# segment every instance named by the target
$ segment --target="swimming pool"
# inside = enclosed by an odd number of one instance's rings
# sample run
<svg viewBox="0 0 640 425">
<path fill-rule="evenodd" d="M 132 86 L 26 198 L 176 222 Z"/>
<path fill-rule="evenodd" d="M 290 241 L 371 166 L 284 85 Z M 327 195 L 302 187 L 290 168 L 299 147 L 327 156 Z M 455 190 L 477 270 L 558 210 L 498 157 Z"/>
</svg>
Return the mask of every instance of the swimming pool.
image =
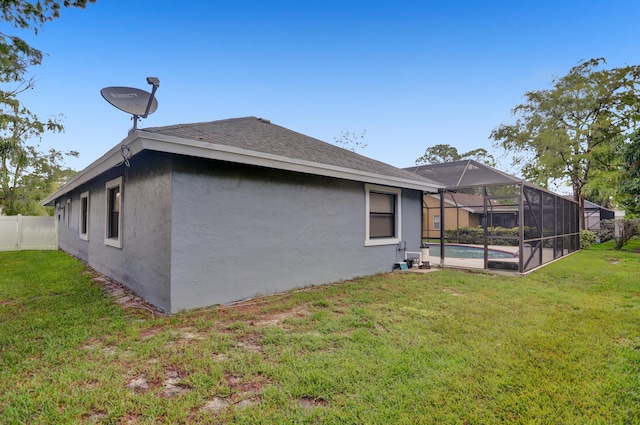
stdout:
<svg viewBox="0 0 640 425">
<path fill-rule="evenodd" d="M 481 259 L 484 258 L 484 248 L 466 245 L 446 244 L 445 247 L 445 257 L 460 258 L 477 258 Z M 493 249 L 488 249 L 488 255 L 490 259 L 509 258 L 516 258 L 518 254 L 510 252 Z M 429 247 L 429 255 L 431 256 L 440 257 L 440 244 L 424 244 Z"/>
</svg>

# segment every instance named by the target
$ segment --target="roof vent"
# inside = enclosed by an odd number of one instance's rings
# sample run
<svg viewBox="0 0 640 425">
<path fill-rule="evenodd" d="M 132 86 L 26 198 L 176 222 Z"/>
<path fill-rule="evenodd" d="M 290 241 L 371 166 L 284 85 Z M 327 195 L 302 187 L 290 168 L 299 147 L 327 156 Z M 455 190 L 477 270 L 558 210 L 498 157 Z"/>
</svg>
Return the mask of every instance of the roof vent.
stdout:
<svg viewBox="0 0 640 425">
<path fill-rule="evenodd" d="M 269 124 L 272 122 L 268 119 L 262 118 L 258 118 L 258 120 L 267 124 Z"/>
</svg>

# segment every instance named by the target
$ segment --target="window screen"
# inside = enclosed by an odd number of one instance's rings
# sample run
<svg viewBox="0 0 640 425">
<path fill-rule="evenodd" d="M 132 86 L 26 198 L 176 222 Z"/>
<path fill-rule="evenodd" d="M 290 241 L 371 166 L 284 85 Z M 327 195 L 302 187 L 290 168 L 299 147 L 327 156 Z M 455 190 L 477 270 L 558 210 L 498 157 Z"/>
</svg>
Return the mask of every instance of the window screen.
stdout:
<svg viewBox="0 0 640 425">
<path fill-rule="evenodd" d="M 117 239 L 119 235 L 119 225 L 120 203 L 120 187 L 116 186 L 108 189 L 108 215 L 109 213 L 108 222 L 107 237 Z"/>
<path fill-rule="evenodd" d="M 395 236 L 395 213 L 396 195 L 394 194 L 371 192 L 370 195 L 370 238 L 387 238 Z"/>
</svg>

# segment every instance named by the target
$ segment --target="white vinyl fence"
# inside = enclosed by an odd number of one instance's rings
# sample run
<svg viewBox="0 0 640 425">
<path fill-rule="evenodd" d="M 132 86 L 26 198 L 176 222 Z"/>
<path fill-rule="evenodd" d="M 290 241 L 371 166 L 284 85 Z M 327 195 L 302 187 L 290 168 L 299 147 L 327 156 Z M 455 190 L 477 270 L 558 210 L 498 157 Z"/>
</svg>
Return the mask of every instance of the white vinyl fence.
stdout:
<svg viewBox="0 0 640 425">
<path fill-rule="evenodd" d="M 57 237 L 58 233 L 57 230 L 58 223 L 55 217 L 45 216 L 0 216 L 0 251 L 23 250 L 53 250 L 57 249 L 58 241 Z"/>
</svg>

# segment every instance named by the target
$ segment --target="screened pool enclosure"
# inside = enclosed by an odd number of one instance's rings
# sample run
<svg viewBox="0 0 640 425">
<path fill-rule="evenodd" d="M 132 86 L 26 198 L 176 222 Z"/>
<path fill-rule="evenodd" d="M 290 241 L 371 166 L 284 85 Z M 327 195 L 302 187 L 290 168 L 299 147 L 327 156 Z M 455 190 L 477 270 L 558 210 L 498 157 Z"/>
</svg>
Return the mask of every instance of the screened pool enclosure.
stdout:
<svg viewBox="0 0 640 425">
<path fill-rule="evenodd" d="M 489 269 L 524 273 L 579 249 L 579 203 L 472 160 L 448 163 L 418 166 L 405 169 L 441 183 L 445 186 L 439 193 L 423 194 L 423 246 L 429 247 L 430 263 L 442 266 Z"/>
</svg>

